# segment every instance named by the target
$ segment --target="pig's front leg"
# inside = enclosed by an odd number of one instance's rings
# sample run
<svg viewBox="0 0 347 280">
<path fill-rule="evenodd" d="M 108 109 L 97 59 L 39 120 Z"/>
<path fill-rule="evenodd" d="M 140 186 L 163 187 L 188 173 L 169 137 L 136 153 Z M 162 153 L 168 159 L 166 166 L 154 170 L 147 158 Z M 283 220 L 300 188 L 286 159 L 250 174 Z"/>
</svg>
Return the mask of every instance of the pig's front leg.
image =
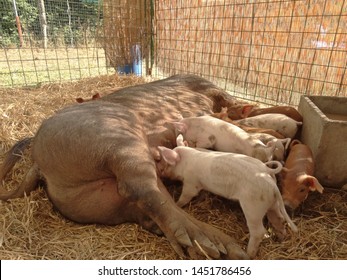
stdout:
<svg viewBox="0 0 347 280">
<path fill-rule="evenodd" d="M 185 182 L 183 183 L 182 192 L 176 204 L 178 205 L 176 206 L 182 207 L 184 206 L 191 201 L 191 199 L 198 195 L 198 194 L 200 190 L 194 183 L 190 182 Z"/>
</svg>

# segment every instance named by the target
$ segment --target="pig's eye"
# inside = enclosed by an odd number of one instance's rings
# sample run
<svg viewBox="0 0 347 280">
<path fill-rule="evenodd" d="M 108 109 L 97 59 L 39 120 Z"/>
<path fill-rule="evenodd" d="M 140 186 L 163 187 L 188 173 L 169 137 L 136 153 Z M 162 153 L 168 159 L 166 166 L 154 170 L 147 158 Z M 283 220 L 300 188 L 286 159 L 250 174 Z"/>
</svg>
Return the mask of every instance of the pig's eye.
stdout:
<svg viewBox="0 0 347 280">
<path fill-rule="evenodd" d="M 300 188 L 299 191 L 300 193 L 304 193 L 306 190 L 306 188 Z"/>
</svg>

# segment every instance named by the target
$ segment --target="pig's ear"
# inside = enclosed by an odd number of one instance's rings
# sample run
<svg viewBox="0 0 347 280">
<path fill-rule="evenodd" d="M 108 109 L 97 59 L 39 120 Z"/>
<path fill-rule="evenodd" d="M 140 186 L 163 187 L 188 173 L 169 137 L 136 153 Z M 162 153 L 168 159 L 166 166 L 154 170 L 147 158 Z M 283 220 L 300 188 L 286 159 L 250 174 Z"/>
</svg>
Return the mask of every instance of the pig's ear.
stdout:
<svg viewBox="0 0 347 280">
<path fill-rule="evenodd" d="M 320 193 L 322 193 L 324 189 L 323 187 L 315 177 L 308 175 L 303 175 L 299 177 L 300 184 L 301 183 L 308 187 L 310 191 L 317 191 Z"/>
<path fill-rule="evenodd" d="M 223 119 L 221 120 L 228 118 L 228 108 L 226 107 L 222 107 L 222 108 L 219 114 L 219 119 Z"/>
<path fill-rule="evenodd" d="M 179 133 L 186 133 L 187 129 L 188 128 L 186 124 L 181 122 L 172 122 L 172 123 Z"/>
<path fill-rule="evenodd" d="M 76 98 L 75 100 L 79 103 L 83 103 L 84 101 L 84 99 L 82 98 Z"/>
<path fill-rule="evenodd" d="M 296 139 L 292 141 L 291 142 L 289 147 L 291 150 L 292 147 L 298 144 L 302 144 L 302 142 Z"/>
<path fill-rule="evenodd" d="M 266 145 L 268 147 L 273 147 L 274 150 L 276 146 L 277 139 L 272 139 L 274 140 L 270 140 Z"/>
<path fill-rule="evenodd" d="M 188 146 L 188 145 L 187 141 L 184 141 L 183 136 L 182 134 L 179 134 L 176 139 L 176 142 L 177 146 Z"/>
<path fill-rule="evenodd" d="M 265 145 L 267 146 L 266 150 L 273 155 L 274 151 L 276 147 L 276 143 L 277 139 L 275 139 L 270 141 Z"/>
<path fill-rule="evenodd" d="M 175 127 L 172 122 L 166 122 L 162 125 L 169 130 L 175 130 Z"/>
<path fill-rule="evenodd" d="M 253 109 L 254 107 L 254 105 L 252 105 L 248 104 L 250 105 L 244 105 L 242 108 L 242 110 L 241 114 L 242 118 L 247 118 Z"/>
<path fill-rule="evenodd" d="M 158 148 L 162 157 L 166 163 L 167 162 L 170 165 L 174 166 L 179 162 L 180 158 L 178 153 L 173 150 L 167 148 L 162 146 L 158 146 Z"/>
<path fill-rule="evenodd" d="M 223 107 L 222 106 L 221 111 L 220 113 L 224 113 L 227 114 L 227 109 L 229 108 L 225 107 Z"/>
<path fill-rule="evenodd" d="M 176 139 L 176 145 L 179 146 L 184 146 L 184 144 L 183 135 L 181 134 L 179 134 Z"/>
<path fill-rule="evenodd" d="M 285 151 L 287 151 L 287 149 L 288 149 L 291 142 L 291 138 L 286 138 L 284 139 L 280 139 L 280 140 L 282 143 L 284 147 Z"/>
</svg>

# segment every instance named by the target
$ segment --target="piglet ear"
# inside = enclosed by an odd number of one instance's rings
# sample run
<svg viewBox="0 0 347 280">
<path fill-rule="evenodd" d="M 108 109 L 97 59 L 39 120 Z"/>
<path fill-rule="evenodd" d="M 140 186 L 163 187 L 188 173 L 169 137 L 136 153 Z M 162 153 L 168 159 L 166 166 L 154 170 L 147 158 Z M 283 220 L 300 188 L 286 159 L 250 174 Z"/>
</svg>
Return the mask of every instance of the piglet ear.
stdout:
<svg viewBox="0 0 347 280">
<path fill-rule="evenodd" d="M 162 146 L 158 146 L 158 148 L 162 157 L 166 163 L 167 162 L 170 165 L 174 166 L 179 162 L 180 158 L 179 154 L 173 150 L 167 148 Z"/>
<path fill-rule="evenodd" d="M 242 118 L 247 118 L 253 109 L 254 107 L 254 105 L 244 105 L 242 108 L 242 112 L 241 114 Z"/>
<path fill-rule="evenodd" d="M 271 147 L 272 149 L 272 146 L 274 150 L 276 146 L 277 139 L 274 139 L 270 141 L 266 144 L 267 147 Z"/>
<path fill-rule="evenodd" d="M 83 103 L 84 101 L 84 99 L 82 98 L 76 98 L 75 100 L 79 103 Z"/>
<path fill-rule="evenodd" d="M 179 134 L 176 139 L 176 142 L 177 146 L 188 146 L 188 145 L 187 141 L 184 141 L 183 136 L 182 134 Z"/>
<path fill-rule="evenodd" d="M 280 140 L 282 143 L 284 147 L 285 151 L 287 151 L 291 142 L 291 138 L 283 138 L 285 139 L 280 139 Z"/>
<path fill-rule="evenodd" d="M 222 107 L 220 112 L 219 115 L 219 119 L 223 120 L 228 118 L 228 108 L 226 107 Z"/>
<path fill-rule="evenodd" d="M 172 122 L 172 123 L 177 131 L 180 133 L 186 133 L 186 132 L 188 128 L 186 124 L 181 122 Z"/>
<path fill-rule="evenodd" d="M 97 93 L 93 95 L 92 97 L 93 101 L 95 99 L 101 98 L 101 97 L 99 93 Z"/>
<path fill-rule="evenodd" d="M 291 150 L 292 147 L 298 144 L 302 144 L 302 142 L 296 139 L 292 141 L 291 142 L 289 147 Z"/>
<path fill-rule="evenodd" d="M 323 187 L 315 177 L 308 175 L 302 175 L 300 179 L 302 184 L 307 185 L 305 186 L 309 187 L 310 191 L 318 191 L 319 193 L 323 193 L 324 188 Z"/>
</svg>

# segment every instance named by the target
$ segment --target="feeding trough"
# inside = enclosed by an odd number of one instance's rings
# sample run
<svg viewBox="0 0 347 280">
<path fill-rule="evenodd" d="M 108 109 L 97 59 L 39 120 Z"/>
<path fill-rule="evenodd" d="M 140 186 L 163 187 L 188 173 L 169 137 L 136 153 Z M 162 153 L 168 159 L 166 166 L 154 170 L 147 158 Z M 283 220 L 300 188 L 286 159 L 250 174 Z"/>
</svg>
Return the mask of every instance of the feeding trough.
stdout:
<svg viewBox="0 0 347 280">
<path fill-rule="evenodd" d="M 315 176 L 323 185 L 333 187 L 341 187 L 347 183 L 347 98 L 324 96 L 302 96 L 300 100 L 299 111 L 303 117 L 303 124 L 301 136 L 301 141 L 311 147 L 314 156 L 315 164 Z"/>
</svg>

